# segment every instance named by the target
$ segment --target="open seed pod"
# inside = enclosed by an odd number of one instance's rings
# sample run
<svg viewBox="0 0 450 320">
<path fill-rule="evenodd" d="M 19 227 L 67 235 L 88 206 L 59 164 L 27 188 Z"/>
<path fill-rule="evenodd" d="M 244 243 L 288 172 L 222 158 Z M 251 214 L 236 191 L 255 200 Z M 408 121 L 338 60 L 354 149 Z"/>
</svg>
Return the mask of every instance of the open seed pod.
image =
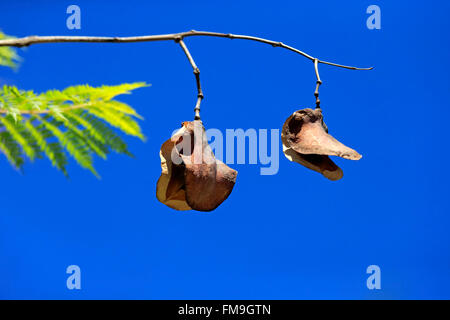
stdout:
<svg viewBox="0 0 450 320">
<path fill-rule="evenodd" d="M 205 130 L 200 119 L 195 121 L 182 123 L 182 128 L 176 132 L 173 136 L 162 145 L 160 153 L 162 173 L 157 183 L 157 197 L 159 201 L 176 210 L 184 210 L 211 211 L 218 207 L 231 193 L 235 183 L 237 172 L 215 158 L 210 146 L 208 145 Z"/>
<path fill-rule="evenodd" d="M 342 144 L 328 133 L 328 129 L 323 121 L 322 113 L 320 108 L 312 109 L 306 108 L 295 112 L 286 120 L 283 126 L 281 135 L 284 155 L 291 161 L 297 162 L 308 168 L 321 173 L 330 180 L 340 180 L 343 176 L 343 171 L 328 157 L 329 155 L 342 157 L 346 159 L 355 160 L 359 160 L 362 156 L 354 150 Z"/>
</svg>

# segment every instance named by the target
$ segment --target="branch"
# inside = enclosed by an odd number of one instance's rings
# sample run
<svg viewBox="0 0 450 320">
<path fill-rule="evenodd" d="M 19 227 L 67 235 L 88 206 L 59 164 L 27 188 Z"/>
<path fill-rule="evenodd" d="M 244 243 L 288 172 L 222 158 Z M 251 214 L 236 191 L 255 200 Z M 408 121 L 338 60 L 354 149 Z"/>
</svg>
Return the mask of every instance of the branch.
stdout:
<svg viewBox="0 0 450 320">
<path fill-rule="evenodd" d="M 103 37 L 81 36 L 31 36 L 19 38 L 0 40 L 0 46 L 5 46 L 22 47 L 40 43 L 82 42 L 111 43 L 147 42 L 156 41 L 164 41 L 182 39 L 186 37 L 197 36 L 204 36 L 249 40 L 259 42 L 286 49 L 301 55 L 312 61 L 317 60 L 317 63 L 320 63 L 353 70 L 370 70 L 374 67 L 364 68 L 343 65 L 318 59 L 293 47 L 286 45 L 282 42 L 278 42 L 262 38 L 244 35 L 240 35 L 191 30 L 186 32 L 158 35 L 139 36 L 127 37 Z"/>
<path fill-rule="evenodd" d="M 184 42 L 181 38 L 174 40 L 178 42 L 186 55 L 193 69 L 194 75 L 195 75 L 198 94 L 197 95 L 197 100 L 196 105 L 194 109 L 195 113 L 195 120 L 200 120 L 200 106 L 201 102 L 204 97 L 201 87 L 200 78 L 200 71 L 195 62 L 187 47 Z"/>
<path fill-rule="evenodd" d="M 343 65 L 331 62 L 323 61 L 293 47 L 286 45 L 282 42 L 278 42 L 262 38 L 250 36 L 191 30 L 186 32 L 158 35 L 139 36 L 129 37 L 102 37 L 80 36 L 30 36 L 26 37 L 0 40 L 0 46 L 9 46 L 22 47 L 40 43 L 80 42 L 109 43 L 149 42 L 154 41 L 165 41 L 172 40 L 180 45 L 187 57 L 194 71 L 197 87 L 197 102 L 194 109 L 195 113 L 195 119 L 200 121 L 200 106 L 201 102 L 204 97 L 201 87 L 200 80 L 200 72 L 183 40 L 185 37 L 200 36 L 219 37 L 224 38 L 249 40 L 268 44 L 274 47 L 280 47 L 296 53 L 310 60 L 314 63 L 315 71 L 317 79 L 316 84 L 316 89 L 314 93 L 316 100 L 316 108 L 320 108 L 319 87 L 322 83 L 319 75 L 318 66 L 319 63 L 326 64 L 337 67 L 354 70 L 370 70 L 374 67 L 366 68 L 362 68 Z"/>
</svg>

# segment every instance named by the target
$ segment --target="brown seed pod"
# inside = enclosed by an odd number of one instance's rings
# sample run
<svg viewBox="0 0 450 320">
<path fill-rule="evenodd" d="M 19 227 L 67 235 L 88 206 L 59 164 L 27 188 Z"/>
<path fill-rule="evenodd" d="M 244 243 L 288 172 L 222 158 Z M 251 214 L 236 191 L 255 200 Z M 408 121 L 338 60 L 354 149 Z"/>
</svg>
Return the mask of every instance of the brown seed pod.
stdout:
<svg viewBox="0 0 450 320">
<path fill-rule="evenodd" d="M 206 133 L 201 121 L 197 120 L 195 121 L 182 123 L 182 128 L 176 132 L 173 136 L 162 145 L 160 153 L 162 172 L 157 184 L 157 196 L 158 200 L 170 207 L 177 210 L 184 210 L 211 211 L 218 207 L 230 194 L 234 186 L 237 174 L 237 172 L 215 158 L 213 153 L 207 142 Z"/>
<path fill-rule="evenodd" d="M 283 151 L 286 157 L 291 161 L 297 162 L 315 171 L 319 172 L 331 180 L 338 180 L 342 178 L 343 174 L 342 170 L 328 157 L 330 155 L 337 156 L 352 160 L 358 160 L 362 157 L 358 152 L 342 144 L 328 133 L 328 129 L 324 123 L 322 113 L 320 108 L 312 109 L 307 108 L 294 112 L 284 123 L 281 136 L 283 145 Z"/>
</svg>

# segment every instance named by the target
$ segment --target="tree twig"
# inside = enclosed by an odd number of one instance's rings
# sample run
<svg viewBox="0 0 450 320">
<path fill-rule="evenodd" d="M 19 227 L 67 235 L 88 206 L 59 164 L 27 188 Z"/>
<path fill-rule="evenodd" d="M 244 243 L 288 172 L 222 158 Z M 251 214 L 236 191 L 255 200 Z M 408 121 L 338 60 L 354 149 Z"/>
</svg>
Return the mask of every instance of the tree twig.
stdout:
<svg viewBox="0 0 450 320">
<path fill-rule="evenodd" d="M 6 46 L 21 47 L 28 46 L 33 44 L 46 43 L 77 42 L 115 43 L 143 42 L 175 40 L 193 36 L 205 36 L 226 38 L 233 39 L 239 39 L 255 41 L 268 44 L 274 47 L 280 47 L 292 51 L 305 57 L 312 61 L 316 59 L 310 55 L 293 47 L 284 44 L 284 43 L 257 37 L 251 36 L 202 31 L 191 30 L 186 32 L 168 34 L 140 36 L 124 37 L 105 37 L 83 36 L 29 36 L 21 38 L 17 38 L 0 40 L 0 46 Z M 365 68 L 353 67 L 317 59 L 318 63 L 354 70 L 370 70 L 374 67 Z"/>
<path fill-rule="evenodd" d="M 26 47 L 33 44 L 46 43 L 78 42 L 109 43 L 151 42 L 154 41 L 167 41 L 172 40 L 176 42 L 180 45 L 187 57 L 193 69 L 196 80 L 197 90 L 197 100 L 195 108 L 195 119 L 200 121 L 200 108 L 201 102 L 204 97 L 201 87 L 200 80 L 200 71 L 183 40 L 185 37 L 200 36 L 219 37 L 224 38 L 249 40 L 268 44 L 274 47 L 280 47 L 296 53 L 312 61 L 314 65 L 317 80 L 314 94 L 316 98 L 316 108 L 320 108 L 319 87 L 322 83 L 319 73 L 318 68 L 319 63 L 352 70 L 370 70 L 374 67 L 364 68 L 343 65 L 331 62 L 321 60 L 295 48 L 282 43 L 262 38 L 251 36 L 202 31 L 191 30 L 186 32 L 168 34 L 125 37 L 104 37 L 82 36 L 31 36 L 20 38 L 6 39 L 0 40 L 0 46 Z M 44 111 L 23 111 L 20 113 L 29 114 L 47 113 L 52 111 L 42 110 Z M 78 108 L 74 106 L 66 108 L 66 110 Z M 0 114 L 8 111 L 0 109 Z"/>
<path fill-rule="evenodd" d="M 196 79 L 197 91 L 197 100 L 196 105 L 194 109 L 195 115 L 195 120 L 200 120 L 200 106 L 201 102 L 204 97 L 204 95 L 202 91 L 200 80 L 200 71 L 195 62 L 187 47 L 184 42 L 181 38 L 179 38 L 174 41 L 178 43 L 179 43 L 190 63 L 193 69 L 193 73 L 194 73 Z"/>
<path fill-rule="evenodd" d="M 314 64 L 316 77 L 317 79 L 316 84 L 316 88 L 314 94 L 314 95 L 316 98 L 316 108 L 320 108 L 319 90 L 319 88 L 322 83 L 319 72 L 318 67 L 318 59 L 314 59 Z"/>
</svg>

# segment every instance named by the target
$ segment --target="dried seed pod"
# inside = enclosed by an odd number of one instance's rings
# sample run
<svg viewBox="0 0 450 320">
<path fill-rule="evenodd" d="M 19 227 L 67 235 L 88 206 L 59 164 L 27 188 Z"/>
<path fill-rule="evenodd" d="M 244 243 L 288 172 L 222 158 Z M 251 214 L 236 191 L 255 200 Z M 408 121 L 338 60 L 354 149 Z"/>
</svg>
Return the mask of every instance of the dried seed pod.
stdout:
<svg viewBox="0 0 450 320">
<path fill-rule="evenodd" d="M 183 122 L 181 129 L 162 145 L 160 153 L 162 172 L 157 184 L 157 196 L 158 200 L 170 207 L 177 210 L 186 210 L 211 211 L 218 207 L 230 194 L 234 186 L 237 174 L 237 172 L 215 158 L 213 153 L 207 142 L 206 133 L 201 121 L 196 120 L 191 122 Z"/>
<path fill-rule="evenodd" d="M 338 180 L 342 178 L 344 172 L 327 156 L 331 155 L 353 160 L 359 160 L 362 156 L 354 150 L 344 145 L 327 133 L 329 132 L 323 121 L 323 118 L 320 107 L 313 110 L 308 108 L 294 112 L 284 123 L 281 134 L 284 154 L 289 160 L 300 163 L 308 168 L 321 173 L 330 180 Z"/>
</svg>

